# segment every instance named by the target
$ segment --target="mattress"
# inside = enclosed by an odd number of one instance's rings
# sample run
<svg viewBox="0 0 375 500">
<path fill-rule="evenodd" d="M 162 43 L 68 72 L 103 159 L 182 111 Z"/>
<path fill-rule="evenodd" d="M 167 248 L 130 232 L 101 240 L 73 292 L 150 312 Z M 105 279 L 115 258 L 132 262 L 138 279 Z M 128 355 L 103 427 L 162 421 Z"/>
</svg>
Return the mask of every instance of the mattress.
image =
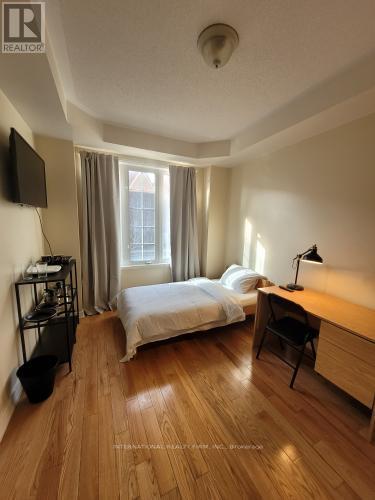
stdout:
<svg viewBox="0 0 375 500">
<path fill-rule="evenodd" d="M 118 296 L 117 301 L 118 313 L 124 327 L 127 341 L 127 352 L 122 361 L 129 361 L 135 354 L 138 346 L 190 332 L 201 331 L 245 320 L 244 306 L 257 300 L 255 294 L 239 294 L 217 282 L 203 278 L 197 278 L 184 282 L 159 284 L 125 289 Z"/>
</svg>

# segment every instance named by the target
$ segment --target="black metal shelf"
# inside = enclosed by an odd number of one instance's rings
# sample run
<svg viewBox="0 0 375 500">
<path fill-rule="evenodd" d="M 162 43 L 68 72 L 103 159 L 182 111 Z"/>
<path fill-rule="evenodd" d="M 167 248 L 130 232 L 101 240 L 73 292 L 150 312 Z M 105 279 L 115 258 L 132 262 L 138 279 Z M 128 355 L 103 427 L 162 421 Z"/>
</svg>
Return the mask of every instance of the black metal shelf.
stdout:
<svg viewBox="0 0 375 500">
<path fill-rule="evenodd" d="M 48 275 L 44 278 L 36 277 L 20 280 L 15 283 L 18 315 L 19 319 L 19 327 L 24 363 L 27 359 L 24 334 L 29 330 L 37 330 L 38 334 L 38 341 L 31 357 L 42 354 L 55 354 L 59 359 L 60 363 L 68 362 L 70 371 L 71 371 L 71 359 L 75 338 L 76 328 L 79 322 L 79 309 L 77 275 L 76 262 L 73 258 L 68 264 L 63 265 L 61 270 L 56 273 Z M 60 310 L 57 315 L 45 321 L 35 322 L 26 321 L 22 312 L 20 296 L 20 288 L 28 285 L 33 287 L 34 297 L 34 310 L 40 302 L 39 298 L 38 285 L 43 285 L 47 289 L 49 283 L 62 282 L 62 294 L 63 299 L 62 303 L 57 305 Z M 71 290 L 71 294 L 67 295 L 67 285 L 70 285 Z"/>
<path fill-rule="evenodd" d="M 21 286 L 21 285 L 40 284 L 59 282 L 65 282 L 69 276 L 69 274 L 73 267 L 75 268 L 76 263 L 75 259 L 71 259 L 68 264 L 61 265 L 61 270 L 53 274 L 49 274 L 45 277 L 41 278 L 37 276 L 26 279 L 17 280 L 16 285 Z"/>
<path fill-rule="evenodd" d="M 34 321 L 28 321 L 23 318 L 22 321 L 24 331 L 25 330 L 37 329 L 39 325 L 39 327 L 43 327 L 50 323 L 56 323 L 56 320 L 62 319 L 57 317 L 59 316 L 66 315 L 65 310 L 60 310 L 56 315 L 49 319 L 42 321 L 36 322 L 38 321 L 32 322 Z M 66 305 L 68 306 L 67 313 L 69 315 L 71 314 L 74 308 L 74 302 L 76 298 L 77 293 L 76 289 L 73 289 L 71 300 L 66 301 Z M 65 302 L 52 307 L 63 308 L 65 307 Z"/>
</svg>

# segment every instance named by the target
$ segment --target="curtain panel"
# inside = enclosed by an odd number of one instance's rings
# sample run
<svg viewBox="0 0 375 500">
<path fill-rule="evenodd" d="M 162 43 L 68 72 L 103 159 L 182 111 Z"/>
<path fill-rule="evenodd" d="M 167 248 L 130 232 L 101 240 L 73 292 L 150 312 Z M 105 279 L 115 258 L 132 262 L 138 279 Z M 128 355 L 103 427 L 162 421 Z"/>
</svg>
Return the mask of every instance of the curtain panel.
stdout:
<svg viewBox="0 0 375 500">
<path fill-rule="evenodd" d="M 83 305 L 86 314 L 93 314 L 110 309 L 111 302 L 120 290 L 120 256 L 121 246 L 119 161 L 115 156 L 90 152 L 80 152 L 82 181 L 82 271 Z"/>
<path fill-rule="evenodd" d="M 172 273 L 173 281 L 184 281 L 199 276 L 200 272 L 199 257 L 197 213 L 196 178 L 196 173 L 194 168 L 179 167 L 170 166 L 170 229 Z"/>
</svg>

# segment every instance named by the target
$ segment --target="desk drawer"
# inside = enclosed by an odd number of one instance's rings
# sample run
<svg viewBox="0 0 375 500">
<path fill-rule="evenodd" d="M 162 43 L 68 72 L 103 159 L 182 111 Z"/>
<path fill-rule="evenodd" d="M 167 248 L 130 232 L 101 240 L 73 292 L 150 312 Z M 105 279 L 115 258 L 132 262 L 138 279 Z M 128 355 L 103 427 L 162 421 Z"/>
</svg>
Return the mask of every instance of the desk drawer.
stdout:
<svg viewBox="0 0 375 500">
<path fill-rule="evenodd" d="M 334 326 L 326 323 L 322 322 L 320 333 L 315 370 L 329 380 L 359 401 L 368 407 L 372 409 L 374 399 L 375 389 L 375 344 Z"/>
<path fill-rule="evenodd" d="M 319 339 L 323 339 L 351 354 L 357 358 L 364 361 L 375 369 L 375 343 L 369 341 L 347 331 L 339 328 L 329 323 L 322 321 L 320 326 Z"/>
</svg>

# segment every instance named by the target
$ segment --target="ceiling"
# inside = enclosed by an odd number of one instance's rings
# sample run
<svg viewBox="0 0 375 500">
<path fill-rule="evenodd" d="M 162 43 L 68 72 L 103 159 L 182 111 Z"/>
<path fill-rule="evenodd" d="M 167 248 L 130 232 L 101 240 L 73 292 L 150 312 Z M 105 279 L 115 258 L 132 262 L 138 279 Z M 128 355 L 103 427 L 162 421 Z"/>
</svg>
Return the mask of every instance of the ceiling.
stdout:
<svg viewBox="0 0 375 500">
<path fill-rule="evenodd" d="M 375 15 L 375 0 L 230 0 L 198 0 L 194 1 L 158 0 L 49 0 L 47 4 L 47 21 L 67 98 L 72 103 L 102 121 L 184 141 L 203 142 L 231 139 L 256 125 L 280 109 L 375 51 L 374 21 Z M 216 71 L 205 65 L 196 47 L 197 37 L 202 29 L 214 22 L 224 22 L 233 26 L 239 33 L 240 43 L 228 65 Z"/>
<path fill-rule="evenodd" d="M 213 165 L 234 166 L 375 112 L 375 40 L 373 24 L 375 0 L 144 0 L 46 0 L 47 37 L 46 53 L 38 55 L 0 54 L 0 87 L 36 133 L 73 140 L 76 145 L 162 161 L 201 166 Z M 197 38 L 202 29 L 216 21 L 230 24 L 239 32 L 239 46 L 226 66 L 218 70 L 207 67 L 196 47 Z"/>
<path fill-rule="evenodd" d="M 22 115 L 35 133 L 51 135 L 68 140 L 72 136 L 69 124 L 67 123 L 55 85 L 54 77 L 47 59 L 43 54 L 35 54 L 31 57 L 27 54 L 1 54 L 0 61 L 0 87 Z"/>
</svg>

